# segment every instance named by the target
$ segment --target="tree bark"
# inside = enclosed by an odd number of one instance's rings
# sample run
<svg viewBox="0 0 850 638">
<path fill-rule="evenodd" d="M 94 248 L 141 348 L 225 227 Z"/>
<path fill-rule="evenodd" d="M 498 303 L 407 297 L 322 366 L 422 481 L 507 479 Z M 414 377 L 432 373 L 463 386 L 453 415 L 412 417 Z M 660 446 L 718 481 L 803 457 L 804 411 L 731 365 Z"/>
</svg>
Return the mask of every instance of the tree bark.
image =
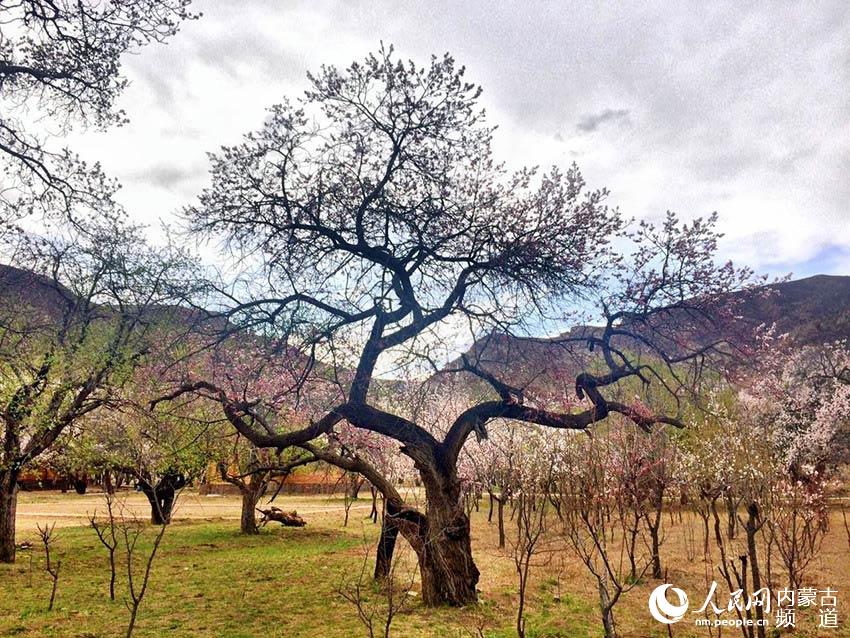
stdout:
<svg viewBox="0 0 850 638">
<path fill-rule="evenodd" d="M 460 606 L 476 602 L 477 598 L 476 587 L 479 577 L 479 572 L 472 557 L 469 535 L 469 520 L 461 511 L 455 516 L 447 528 L 442 522 L 431 525 L 429 520 L 427 535 L 428 540 L 419 555 L 423 600 L 426 605 L 433 606 L 443 605 Z"/>
<path fill-rule="evenodd" d="M 142 491 L 148 499 L 151 506 L 151 523 L 156 525 L 170 524 L 173 506 L 176 496 L 177 490 L 185 486 L 186 482 L 185 477 L 179 474 L 168 473 L 163 476 L 154 487 L 148 480 L 139 479 L 139 485 Z"/>
<path fill-rule="evenodd" d="M 604 578 L 598 578 L 598 588 L 600 599 L 600 606 L 602 617 L 604 634 L 605 638 L 617 638 L 616 626 L 613 611 L 613 606 L 609 592 Z"/>
<path fill-rule="evenodd" d="M 446 449 L 433 441 L 409 446 L 404 451 L 414 462 L 425 488 L 426 510 L 424 514 L 405 506 L 403 500 L 391 483 L 385 479 L 368 463 L 357 457 L 347 457 L 317 449 L 305 444 L 303 448 L 319 459 L 333 464 L 342 469 L 361 473 L 384 494 L 387 506 L 387 514 L 395 517 L 399 531 L 416 552 L 421 576 L 423 603 L 428 606 L 462 606 L 476 601 L 479 572 L 472 557 L 469 519 L 464 510 L 461 495 L 461 484 L 457 477 L 456 456 L 446 453 Z"/>
<path fill-rule="evenodd" d="M 240 526 L 240 533 L 250 535 L 259 534 L 259 530 L 256 517 L 256 507 L 260 498 L 260 490 L 252 481 L 241 489 L 242 503 Z"/>
<path fill-rule="evenodd" d="M 710 533 L 709 520 L 710 512 L 706 511 L 703 516 L 703 511 L 698 511 L 703 523 L 703 551 L 704 561 L 707 563 L 710 552 Z"/>
<path fill-rule="evenodd" d="M 421 577 L 423 602 L 430 606 L 446 605 L 461 606 L 475 602 L 477 598 L 476 588 L 480 573 L 475 564 L 471 551 L 470 522 L 464 510 L 461 498 L 459 482 L 452 471 L 442 473 L 434 466 L 421 473 L 426 490 L 426 517 L 420 533 L 420 546 L 417 551 Z"/>
<path fill-rule="evenodd" d="M 103 474 L 103 488 L 106 493 L 111 495 L 115 493 L 116 487 L 112 479 L 112 474 L 110 470 L 105 470 Z"/>
<path fill-rule="evenodd" d="M 378 517 L 377 500 L 378 490 L 370 484 L 370 490 L 372 502 L 371 503 L 371 509 L 369 517 L 373 523 L 376 523 Z"/>
<path fill-rule="evenodd" d="M 72 480 L 75 492 L 80 495 L 85 495 L 87 491 L 88 483 L 88 479 L 87 475 L 83 474 L 82 477 L 75 475 Z"/>
<path fill-rule="evenodd" d="M 167 487 L 160 493 L 159 500 L 159 509 L 160 515 L 159 520 L 153 522 L 160 525 L 170 523 L 172 518 L 173 505 L 176 497 L 175 491 L 172 487 Z"/>
<path fill-rule="evenodd" d="M 662 570 L 660 554 L 660 545 L 659 530 L 658 526 L 650 526 L 651 547 L 652 573 L 653 578 L 658 579 L 662 579 Z"/>
<path fill-rule="evenodd" d="M 0 563 L 13 563 L 15 559 L 16 548 L 15 539 L 16 508 L 18 487 L 17 482 L 17 473 L 8 470 L 0 471 Z"/>
<path fill-rule="evenodd" d="M 171 499 L 164 495 L 158 490 L 147 490 L 143 488 L 143 491 L 147 497 L 151 506 L 151 514 L 150 521 L 152 525 L 162 525 L 171 520 L 171 510 L 173 502 L 173 495 Z"/>
<path fill-rule="evenodd" d="M 729 540 L 733 540 L 736 534 L 737 514 L 737 505 L 734 500 L 730 495 L 726 495 L 724 499 L 727 511 L 727 537 Z"/>
<path fill-rule="evenodd" d="M 498 526 L 499 548 L 504 549 L 506 542 L 506 538 L 504 516 L 504 495 L 502 493 L 497 499 L 497 518 Z"/>
<path fill-rule="evenodd" d="M 629 560 L 630 572 L 630 577 L 633 582 L 637 580 L 637 564 L 635 555 L 636 551 L 637 538 L 639 531 L 637 525 L 640 523 L 636 522 L 634 526 L 628 529 L 628 532 L 624 536 L 625 549 Z"/>
<path fill-rule="evenodd" d="M 375 580 L 383 580 L 390 576 L 393 556 L 399 531 L 398 527 L 392 519 L 388 511 L 383 515 L 381 532 L 377 550 L 374 577 Z"/>
<path fill-rule="evenodd" d="M 747 508 L 748 516 L 745 527 L 747 542 L 747 548 L 750 561 L 753 590 L 753 594 L 762 595 L 760 591 L 762 587 L 761 576 L 761 572 L 758 557 L 756 539 L 756 535 L 760 526 L 758 521 L 759 517 L 759 511 L 756 503 L 752 503 Z M 765 638 L 765 627 L 761 624 L 764 618 L 764 608 L 760 605 L 756 605 L 755 610 L 756 618 L 758 622 L 756 629 L 758 638 Z"/>
<path fill-rule="evenodd" d="M 646 513 L 645 518 L 651 541 L 652 577 L 658 579 L 662 579 L 662 568 L 660 552 L 661 536 L 661 527 L 663 519 L 663 513 L 664 497 L 666 486 L 663 481 L 657 481 L 651 498 L 652 510 Z"/>
<path fill-rule="evenodd" d="M 358 500 L 360 491 L 365 481 L 361 478 L 356 475 L 353 475 L 350 484 L 350 500 Z"/>
<path fill-rule="evenodd" d="M 161 524 L 160 508 L 155 488 L 146 481 L 140 480 L 138 484 L 139 488 L 149 501 L 151 511 L 151 515 L 150 519 L 152 524 Z"/>
</svg>

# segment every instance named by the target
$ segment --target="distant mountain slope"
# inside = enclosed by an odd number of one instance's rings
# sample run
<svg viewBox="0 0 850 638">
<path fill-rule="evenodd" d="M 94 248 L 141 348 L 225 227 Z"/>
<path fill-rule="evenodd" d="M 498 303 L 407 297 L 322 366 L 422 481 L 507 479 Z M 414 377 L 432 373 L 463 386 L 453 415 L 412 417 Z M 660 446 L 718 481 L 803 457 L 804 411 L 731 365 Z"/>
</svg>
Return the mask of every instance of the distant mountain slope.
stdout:
<svg viewBox="0 0 850 638">
<path fill-rule="evenodd" d="M 850 339 L 850 276 L 817 275 L 810 277 L 768 286 L 778 294 L 756 299 L 749 299 L 743 304 L 742 314 L 749 319 L 767 324 L 775 323 L 779 334 L 788 333 L 798 344 L 819 344 L 840 339 Z"/>
<path fill-rule="evenodd" d="M 751 327 L 775 325 L 776 334 L 787 334 L 796 343 L 802 345 L 817 345 L 841 339 L 850 340 L 850 276 L 816 276 L 767 286 L 774 294 L 761 295 L 749 293 L 738 293 L 740 301 L 737 311 L 740 321 L 740 325 L 729 329 L 735 333 L 739 327 L 744 335 Z M 544 380 L 570 386 L 576 372 L 587 365 L 587 348 L 582 344 L 565 345 L 557 340 L 526 340 L 503 335 L 494 335 L 479 340 L 466 352 L 469 357 L 500 378 L 517 386 L 537 385 Z M 581 326 L 573 329 L 561 336 L 578 336 L 598 332 L 593 326 Z M 460 367 L 462 361 L 458 359 L 447 364 L 448 369 Z M 664 321 L 676 321 L 675 315 L 666 317 Z M 721 335 L 704 335 L 711 340 Z"/>
<path fill-rule="evenodd" d="M 46 319 L 53 321 L 59 318 L 73 299 L 73 295 L 69 290 L 57 285 L 48 278 L 33 272 L 6 265 L 0 264 L 0 312 L 4 317 L 9 318 L 26 309 L 31 313 L 37 311 Z"/>
<path fill-rule="evenodd" d="M 795 342 L 802 345 L 819 344 L 840 339 L 850 340 L 850 276 L 819 275 L 767 286 L 776 294 L 766 295 L 745 295 L 739 310 L 741 321 L 751 325 L 775 324 L 778 334 L 788 333 Z M 508 377 L 517 378 L 521 366 L 531 375 L 547 374 L 554 370 L 562 370 L 575 367 L 577 353 L 571 353 L 562 346 L 544 341 L 530 342 L 503 336 L 478 341 L 470 350 L 471 354 L 481 356 L 495 364 L 508 362 Z M 0 265 L 0 304 L 22 308 L 28 305 L 46 311 L 54 304 L 67 303 L 69 292 L 55 287 L 48 279 L 20 269 Z M 173 313 L 176 320 L 191 325 L 198 319 L 196 313 L 185 308 L 173 307 L 159 311 Z M 590 327 L 574 329 L 573 334 L 594 329 Z M 458 360 L 449 365 L 457 367 Z"/>
</svg>

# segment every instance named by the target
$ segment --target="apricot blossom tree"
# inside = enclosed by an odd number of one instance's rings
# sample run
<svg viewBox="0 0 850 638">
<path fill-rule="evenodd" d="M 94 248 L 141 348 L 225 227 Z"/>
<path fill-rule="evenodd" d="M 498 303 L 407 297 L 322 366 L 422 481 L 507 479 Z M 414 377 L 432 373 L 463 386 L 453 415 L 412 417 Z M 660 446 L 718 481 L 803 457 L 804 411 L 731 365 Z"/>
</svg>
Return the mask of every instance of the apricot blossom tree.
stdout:
<svg viewBox="0 0 850 638">
<path fill-rule="evenodd" d="M 425 603 L 462 605 L 475 600 L 479 573 L 471 554 L 469 518 L 463 508 L 457 462 L 470 435 L 485 439 L 490 421 L 504 419 L 559 429 L 584 430 L 617 412 L 644 430 L 656 423 L 679 424 L 677 413 L 655 413 L 652 399 L 663 393 L 681 400 L 706 368 L 737 351 L 718 324 L 731 317 L 728 294 L 749 284 L 750 272 L 715 262 L 717 236 L 711 219 L 684 224 L 670 214 L 658 225 L 644 223 L 630 230 L 618 210 L 605 206 L 606 191 L 589 189 L 577 167 L 509 172 L 494 159 L 491 147 L 493 132 L 479 104 L 480 92 L 450 56 L 435 57 L 424 68 L 398 59 L 390 48 L 342 70 L 323 66 L 303 99 L 273 106 L 263 127 L 212 157 L 211 184 L 185 213 L 192 235 L 225 244 L 246 268 L 243 276 L 217 286 L 213 297 L 230 330 L 269 332 L 341 382 L 344 394 L 337 404 L 296 430 L 270 430 L 243 404 L 232 422 L 240 433 L 260 447 L 308 446 L 322 459 L 363 475 L 385 496 L 388 512 L 418 556 Z M 488 391 L 438 428 L 427 427 L 390 403 L 377 401 L 383 372 L 415 369 L 441 351 L 451 353 L 447 368 L 477 378 Z M 478 339 L 487 335 L 574 355 L 577 367 L 570 371 L 575 402 L 567 409 L 538 398 L 510 376 L 511 361 L 496 367 L 499 351 L 481 351 L 458 362 L 459 345 L 449 337 L 468 329 Z M 342 423 L 392 439 L 413 464 L 425 489 L 425 509 L 405 501 L 391 481 L 362 456 L 343 457 L 310 442 L 333 434 Z M 562 327 L 588 313 L 603 323 L 546 340 L 528 336 L 555 325 Z M 622 400 L 615 389 L 629 378 L 648 390 L 644 401 Z"/>
</svg>

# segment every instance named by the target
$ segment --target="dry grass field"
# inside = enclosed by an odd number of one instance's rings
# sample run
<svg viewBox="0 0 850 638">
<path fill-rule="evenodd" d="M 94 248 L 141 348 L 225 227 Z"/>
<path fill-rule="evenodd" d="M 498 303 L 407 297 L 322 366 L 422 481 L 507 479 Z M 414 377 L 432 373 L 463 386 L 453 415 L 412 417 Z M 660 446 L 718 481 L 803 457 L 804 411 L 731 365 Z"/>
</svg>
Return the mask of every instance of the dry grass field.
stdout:
<svg viewBox="0 0 850 638">
<path fill-rule="evenodd" d="M 368 635 L 357 619 L 355 608 L 338 593 L 340 587 L 356 578 L 363 565 L 364 547 L 373 543 L 378 529 L 367 520 L 369 499 L 354 504 L 348 527 L 342 528 L 343 506 L 340 497 L 281 497 L 280 507 L 297 510 L 309 523 L 302 529 L 265 528 L 260 536 L 246 538 L 238 533 L 239 500 L 231 496 L 204 497 L 184 492 L 153 569 L 148 597 L 143 602 L 135 635 L 140 638 L 160 636 L 242 638 L 344 637 Z M 0 636 L 83 638 L 122 636 L 129 615 L 122 601 L 126 586 L 124 572 L 119 573 L 118 600 L 111 602 L 107 594 L 108 569 L 106 553 L 86 524 L 86 515 L 103 505 L 98 494 L 22 493 L 19 508 L 19 541 L 37 541 L 35 523 L 56 523 L 55 554 L 62 560 L 56 610 L 46 611 L 50 585 L 39 546 L 20 552 L 17 564 L 0 566 Z M 464 609 L 423 609 L 411 595 L 412 607 L 397 617 L 392 636 L 479 636 L 505 637 L 513 635 L 517 580 L 510 550 L 498 550 L 495 524 L 488 524 L 485 508 L 473 515 L 473 545 L 481 575 L 481 604 Z M 563 551 L 543 552 L 532 574 L 530 609 L 528 615 L 529 636 L 593 637 L 601 635 L 594 584 L 581 564 Z M 838 589 L 839 629 L 818 629 L 814 613 L 798 617 L 795 637 L 850 637 L 850 552 L 840 512 L 836 511 L 824 546 L 808 572 L 808 581 L 815 587 Z M 666 538 L 662 549 L 668 581 L 691 593 L 692 609 L 700 604 L 715 573 L 703 558 L 698 520 L 688 513 L 666 520 Z M 708 636 L 706 629 L 694 627 L 692 614 L 669 629 L 649 618 L 647 596 L 660 582 L 646 578 L 625 595 L 616 611 L 623 638 Z M 128 494 L 126 507 L 144 517 L 147 505 L 140 494 Z M 399 573 L 413 574 L 411 556 L 403 555 L 408 562 Z M 369 602 L 379 608 L 383 597 L 373 591 Z M 720 636 L 741 636 L 740 630 L 725 628 Z"/>
</svg>

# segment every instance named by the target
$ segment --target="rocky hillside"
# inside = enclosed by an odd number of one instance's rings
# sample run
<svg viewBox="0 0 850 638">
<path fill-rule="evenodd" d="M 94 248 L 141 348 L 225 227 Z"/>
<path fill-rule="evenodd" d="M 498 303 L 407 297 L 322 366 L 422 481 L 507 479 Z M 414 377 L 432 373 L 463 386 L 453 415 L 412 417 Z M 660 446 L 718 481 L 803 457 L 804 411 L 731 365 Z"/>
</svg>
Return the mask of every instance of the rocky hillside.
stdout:
<svg viewBox="0 0 850 638">
<path fill-rule="evenodd" d="M 787 333 L 799 344 L 818 344 L 841 339 L 850 339 L 850 276 L 839 276 L 819 275 L 769 286 L 777 293 L 763 298 L 746 300 L 742 309 L 744 315 L 752 320 L 767 324 L 775 323 L 779 334 Z"/>
<path fill-rule="evenodd" d="M 842 339 L 850 340 L 850 277 L 820 275 L 766 286 L 772 294 L 741 293 L 737 310 L 739 325 L 729 328 L 733 333 L 740 327 L 743 333 L 756 325 L 775 326 L 776 334 L 787 334 L 796 343 L 802 345 L 814 345 Z M 562 375 L 567 385 L 572 379 L 571 371 L 584 368 L 588 361 L 576 359 L 587 357 L 586 347 L 574 345 L 566 346 L 555 339 L 548 341 L 528 341 L 501 335 L 481 339 L 470 348 L 468 356 L 501 378 L 521 387 L 543 378 L 552 380 Z M 573 336 L 595 332 L 592 325 L 573 329 L 568 335 Z M 450 363 L 448 367 L 458 367 L 461 361 L 457 360 Z M 669 316 L 666 321 L 676 321 L 675 316 Z M 713 339 L 719 335 L 705 335 Z"/>
</svg>

